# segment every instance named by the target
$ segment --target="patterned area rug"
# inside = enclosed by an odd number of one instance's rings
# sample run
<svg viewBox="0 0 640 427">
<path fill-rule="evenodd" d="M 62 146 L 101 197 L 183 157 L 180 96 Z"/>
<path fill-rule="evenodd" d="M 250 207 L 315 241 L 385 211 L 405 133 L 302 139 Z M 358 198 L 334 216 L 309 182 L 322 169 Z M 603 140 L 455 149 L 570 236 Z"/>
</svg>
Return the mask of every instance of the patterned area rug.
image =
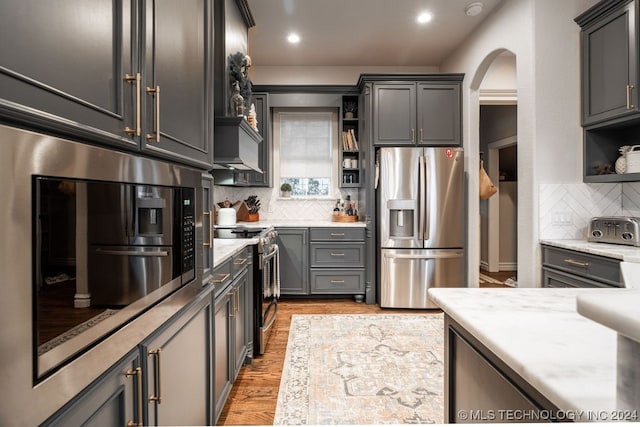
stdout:
<svg viewBox="0 0 640 427">
<path fill-rule="evenodd" d="M 410 314 L 357 315 L 293 315 L 273 425 L 306 425 L 409 424 L 444 423 L 443 314 L 414 315 Z"/>
</svg>

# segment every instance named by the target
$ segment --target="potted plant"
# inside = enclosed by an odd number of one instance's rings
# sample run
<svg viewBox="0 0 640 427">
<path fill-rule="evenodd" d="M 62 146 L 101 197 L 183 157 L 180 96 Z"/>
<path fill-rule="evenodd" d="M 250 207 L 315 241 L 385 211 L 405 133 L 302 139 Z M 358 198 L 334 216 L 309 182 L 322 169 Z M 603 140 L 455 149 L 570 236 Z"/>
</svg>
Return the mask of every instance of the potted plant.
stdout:
<svg viewBox="0 0 640 427">
<path fill-rule="evenodd" d="M 254 222 L 259 221 L 260 202 L 256 195 L 251 195 L 244 201 L 247 206 L 248 210 L 248 222 Z"/>
<path fill-rule="evenodd" d="M 344 105 L 345 118 L 350 119 L 355 117 L 355 114 L 357 110 L 357 103 L 354 101 L 346 101 L 345 100 Z"/>
<path fill-rule="evenodd" d="M 291 196 L 292 187 L 291 186 L 289 183 L 283 183 L 280 188 L 280 189 L 282 193 L 282 197 L 283 197 L 287 198 Z"/>
</svg>

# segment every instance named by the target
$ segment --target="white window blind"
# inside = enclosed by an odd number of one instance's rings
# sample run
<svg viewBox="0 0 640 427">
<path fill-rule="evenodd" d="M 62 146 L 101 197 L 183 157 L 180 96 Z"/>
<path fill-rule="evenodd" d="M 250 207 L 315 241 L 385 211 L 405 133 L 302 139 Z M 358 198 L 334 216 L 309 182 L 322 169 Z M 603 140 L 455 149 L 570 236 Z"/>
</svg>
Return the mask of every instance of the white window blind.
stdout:
<svg viewBox="0 0 640 427">
<path fill-rule="evenodd" d="M 280 183 L 289 182 L 293 188 L 292 194 L 299 196 L 326 196 L 330 194 L 332 171 L 332 149 L 333 145 L 332 112 L 279 112 L 280 170 Z"/>
</svg>

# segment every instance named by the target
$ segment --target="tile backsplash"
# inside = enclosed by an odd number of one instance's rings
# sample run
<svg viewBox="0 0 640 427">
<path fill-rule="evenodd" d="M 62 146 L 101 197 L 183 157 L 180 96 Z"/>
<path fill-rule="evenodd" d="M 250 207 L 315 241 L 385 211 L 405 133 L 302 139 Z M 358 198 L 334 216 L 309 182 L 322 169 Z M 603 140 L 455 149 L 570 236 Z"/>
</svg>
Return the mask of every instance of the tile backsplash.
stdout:
<svg viewBox="0 0 640 427">
<path fill-rule="evenodd" d="M 214 186 L 214 198 L 216 203 L 221 202 L 227 199 L 233 202 L 246 199 L 251 195 L 255 194 L 261 202 L 260 217 L 261 220 L 326 220 L 330 219 L 337 198 L 345 198 L 349 194 L 352 200 L 358 200 L 358 189 L 341 190 L 331 198 L 306 199 L 290 198 L 281 198 L 279 190 L 275 188 L 251 187 L 236 187 Z"/>
<path fill-rule="evenodd" d="M 593 184 L 578 183 L 574 184 L 545 184 L 540 186 L 540 208 L 539 213 L 540 239 L 586 239 L 589 221 L 594 216 L 640 216 L 640 183 L 631 182 L 629 183 Z"/>
</svg>

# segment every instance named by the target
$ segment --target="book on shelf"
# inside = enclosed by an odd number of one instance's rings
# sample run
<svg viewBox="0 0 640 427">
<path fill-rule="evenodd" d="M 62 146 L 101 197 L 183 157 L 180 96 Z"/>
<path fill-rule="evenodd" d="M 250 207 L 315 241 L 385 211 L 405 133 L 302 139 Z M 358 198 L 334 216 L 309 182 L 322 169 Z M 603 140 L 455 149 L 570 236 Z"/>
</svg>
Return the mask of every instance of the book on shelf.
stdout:
<svg viewBox="0 0 640 427">
<path fill-rule="evenodd" d="M 359 146 L 353 129 L 351 129 L 342 132 L 342 141 L 343 151 L 359 151 Z"/>
</svg>

